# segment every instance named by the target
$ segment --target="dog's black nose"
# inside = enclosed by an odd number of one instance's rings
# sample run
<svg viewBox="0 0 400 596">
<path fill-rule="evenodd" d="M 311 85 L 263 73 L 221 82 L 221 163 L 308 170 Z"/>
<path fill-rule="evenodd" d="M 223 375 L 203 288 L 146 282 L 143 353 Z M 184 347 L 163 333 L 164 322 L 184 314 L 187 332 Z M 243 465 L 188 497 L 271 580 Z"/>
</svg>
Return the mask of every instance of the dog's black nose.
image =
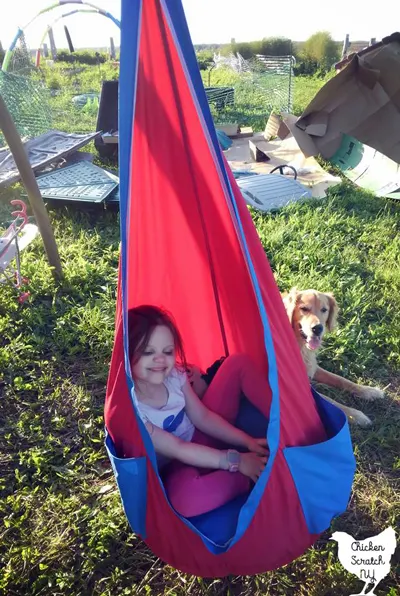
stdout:
<svg viewBox="0 0 400 596">
<path fill-rule="evenodd" d="M 312 331 L 316 336 L 320 336 L 322 333 L 323 329 L 323 325 L 322 324 L 318 324 L 312 327 Z"/>
</svg>

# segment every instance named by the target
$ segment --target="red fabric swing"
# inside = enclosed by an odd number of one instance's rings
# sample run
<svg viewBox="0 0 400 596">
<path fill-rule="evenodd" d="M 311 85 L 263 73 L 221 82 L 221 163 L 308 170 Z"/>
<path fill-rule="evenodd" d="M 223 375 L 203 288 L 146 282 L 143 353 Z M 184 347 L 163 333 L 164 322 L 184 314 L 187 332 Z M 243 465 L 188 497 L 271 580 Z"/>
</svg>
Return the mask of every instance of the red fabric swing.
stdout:
<svg viewBox="0 0 400 596">
<path fill-rule="evenodd" d="M 116 332 L 106 397 L 105 420 L 108 433 L 107 446 L 130 525 L 160 558 L 185 572 L 208 577 L 232 574 L 253 574 L 279 567 L 300 556 L 329 524 L 332 517 L 345 509 L 355 468 L 346 420 L 333 406 L 319 403 L 314 396 L 276 284 L 247 207 L 220 150 L 197 67 L 180 1 L 146 0 L 122 0 L 122 20 L 120 98 L 121 252 L 116 321 Z M 173 313 L 184 340 L 188 361 L 205 368 L 225 353 L 247 352 L 270 377 L 273 400 L 269 424 L 270 462 L 249 498 L 235 510 L 229 508 L 208 519 L 208 528 L 228 516 L 234 532 L 221 542 L 181 517 L 170 507 L 158 474 L 150 438 L 137 415 L 131 395 L 133 388 L 127 358 L 127 340 L 122 322 L 129 308 L 145 303 L 163 306 Z M 337 458 L 341 461 L 331 469 L 326 462 Z M 329 494 L 338 493 L 334 504 L 329 502 Z M 319 484 L 313 482 L 326 467 Z M 321 490 L 321 503 L 315 495 Z"/>
</svg>

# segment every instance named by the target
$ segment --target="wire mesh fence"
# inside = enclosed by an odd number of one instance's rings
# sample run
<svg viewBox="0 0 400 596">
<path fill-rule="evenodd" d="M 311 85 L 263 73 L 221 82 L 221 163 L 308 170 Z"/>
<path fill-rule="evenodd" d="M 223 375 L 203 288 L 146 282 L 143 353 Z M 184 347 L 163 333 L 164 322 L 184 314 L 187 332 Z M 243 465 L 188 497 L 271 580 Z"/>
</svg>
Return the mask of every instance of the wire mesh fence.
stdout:
<svg viewBox="0 0 400 596">
<path fill-rule="evenodd" d="M 249 125 L 258 130 L 263 129 L 271 112 L 291 111 L 293 104 L 293 91 L 294 79 L 293 68 L 295 61 L 292 56 L 256 56 L 248 61 L 239 55 L 231 55 L 226 57 L 214 56 L 215 68 L 220 69 L 218 73 L 224 72 L 227 76 L 214 75 L 213 79 L 218 78 L 219 83 L 212 86 L 205 86 L 208 101 L 216 124 L 237 123 L 244 126 Z M 229 80 L 229 85 L 222 83 Z"/>
<path fill-rule="evenodd" d="M 40 82 L 29 77 L 17 75 L 9 72 L 0 71 L 0 93 L 12 117 L 18 131 L 23 141 L 30 139 L 50 130 L 52 127 L 52 111 L 50 107 L 50 95 L 48 89 Z M 0 130 L 0 147 L 4 147 L 6 144 L 4 137 Z"/>
</svg>

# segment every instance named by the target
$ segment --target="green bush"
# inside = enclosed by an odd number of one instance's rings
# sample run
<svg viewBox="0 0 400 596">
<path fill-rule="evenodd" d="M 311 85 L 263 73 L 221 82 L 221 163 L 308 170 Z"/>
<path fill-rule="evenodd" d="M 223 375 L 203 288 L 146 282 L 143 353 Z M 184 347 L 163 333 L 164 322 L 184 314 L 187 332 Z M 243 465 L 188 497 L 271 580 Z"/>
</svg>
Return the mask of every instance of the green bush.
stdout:
<svg viewBox="0 0 400 596">
<path fill-rule="evenodd" d="M 298 74 L 314 74 L 318 69 L 324 72 L 328 72 L 339 59 L 339 52 L 337 43 L 332 38 L 329 32 L 321 31 L 312 35 L 305 43 L 300 59 L 305 65 L 305 71 Z"/>
<path fill-rule="evenodd" d="M 207 70 L 214 64 L 213 57 L 213 51 L 209 50 L 200 50 L 196 52 L 196 56 L 198 64 L 200 70 Z"/>
<path fill-rule="evenodd" d="M 84 64 L 93 65 L 106 62 L 108 58 L 107 55 L 108 54 L 86 50 L 78 51 L 71 53 L 67 50 L 57 50 L 57 56 L 56 60 L 59 61 L 71 63 L 77 63 Z"/>
<path fill-rule="evenodd" d="M 317 72 L 318 68 L 318 63 L 312 60 L 300 57 L 293 69 L 295 76 L 313 76 Z"/>
<path fill-rule="evenodd" d="M 61 82 L 58 76 L 51 76 L 47 81 L 47 85 L 49 89 L 54 90 L 59 90 L 63 87 L 62 86 Z"/>
<path fill-rule="evenodd" d="M 241 42 L 239 43 L 233 42 L 221 48 L 221 53 L 226 55 L 232 52 L 234 53 L 238 53 L 245 59 L 253 58 L 256 54 L 274 56 L 290 55 L 293 53 L 292 42 L 290 39 L 279 37 L 271 37 L 269 38 L 264 38 L 261 40 L 249 42 Z"/>
</svg>

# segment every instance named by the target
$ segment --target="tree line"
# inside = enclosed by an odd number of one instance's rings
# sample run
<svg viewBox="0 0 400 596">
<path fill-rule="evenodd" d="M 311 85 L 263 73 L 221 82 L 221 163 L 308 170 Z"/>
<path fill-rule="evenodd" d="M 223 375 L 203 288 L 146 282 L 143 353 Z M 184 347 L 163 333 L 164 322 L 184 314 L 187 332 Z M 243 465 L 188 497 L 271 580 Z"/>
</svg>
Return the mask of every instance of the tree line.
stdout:
<svg viewBox="0 0 400 596">
<path fill-rule="evenodd" d="M 295 75 L 312 75 L 316 73 L 326 74 L 340 58 L 342 43 L 334 41 L 328 32 L 321 31 L 314 34 L 305 42 L 292 42 L 289 38 L 277 37 L 272 37 L 250 42 L 237 42 L 233 41 L 229 44 L 200 44 L 195 46 L 197 58 L 200 69 L 207 70 L 212 66 L 214 52 L 221 52 L 222 55 L 226 55 L 239 53 L 245 59 L 251 59 L 257 54 L 273 56 L 292 55 L 296 58 Z M 58 60 L 70 62 L 79 62 L 87 64 L 95 64 L 107 60 L 107 55 L 99 52 L 79 51 L 72 54 L 65 50 L 59 50 L 57 57 Z M 4 50 L 0 46 L 0 67 L 4 56 Z"/>
<path fill-rule="evenodd" d="M 289 38 L 277 37 L 272 37 L 250 42 L 235 42 L 234 40 L 229 44 L 220 45 L 216 44 L 210 45 L 201 44 L 195 47 L 200 69 L 206 70 L 212 66 L 214 52 L 219 52 L 223 55 L 239 53 L 245 59 L 250 59 L 258 54 L 274 56 L 292 55 L 296 58 L 295 75 L 312 75 L 317 73 L 326 74 L 340 58 L 342 43 L 334 41 L 329 32 L 321 31 L 314 34 L 304 42 L 292 42 Z"/>
</svg>

